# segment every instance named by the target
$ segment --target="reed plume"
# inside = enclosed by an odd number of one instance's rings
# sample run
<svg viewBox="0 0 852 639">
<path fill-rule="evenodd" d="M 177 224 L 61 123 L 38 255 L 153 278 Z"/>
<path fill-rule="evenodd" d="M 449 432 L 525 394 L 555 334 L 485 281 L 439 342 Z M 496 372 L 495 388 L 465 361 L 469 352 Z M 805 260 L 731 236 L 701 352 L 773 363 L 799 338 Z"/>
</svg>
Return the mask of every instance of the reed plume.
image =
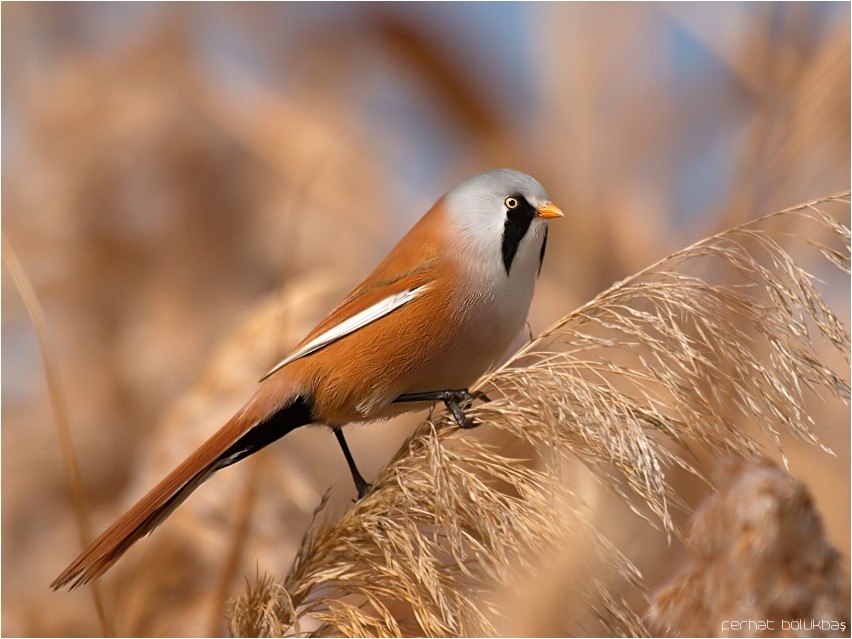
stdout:
<svg viewBox="0 0 852 639">
<path fill-rule="evenodd" d="M 682 571 L 654 595 L 648 616 L 658 633 L 682 636 L 848 636 L 850 627 L 849 590 L 841 556 L 826 540 L 823 524 L 806 486 L 767 459 L 747 462 L 739 458 L 722 461 L 717 473 L 718 492 L 710 496 L 695 513 L 688 538 L 689 558 Z"/>
</svg>

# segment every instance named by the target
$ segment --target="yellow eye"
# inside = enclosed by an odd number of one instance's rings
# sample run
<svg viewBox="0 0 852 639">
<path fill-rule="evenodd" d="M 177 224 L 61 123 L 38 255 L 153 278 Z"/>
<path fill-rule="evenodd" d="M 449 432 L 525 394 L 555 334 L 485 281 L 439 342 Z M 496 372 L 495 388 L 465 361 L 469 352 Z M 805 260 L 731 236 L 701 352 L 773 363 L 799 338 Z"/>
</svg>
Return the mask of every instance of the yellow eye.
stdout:
<svg viewBox="0 0 852 639">
<path fill-rule="evenodd" d="M 519 205 L 519 199 L 510 196 L 505 199 L 504 203 L 506 207 L 510 210 L 516 209 Z"/>
</svg>

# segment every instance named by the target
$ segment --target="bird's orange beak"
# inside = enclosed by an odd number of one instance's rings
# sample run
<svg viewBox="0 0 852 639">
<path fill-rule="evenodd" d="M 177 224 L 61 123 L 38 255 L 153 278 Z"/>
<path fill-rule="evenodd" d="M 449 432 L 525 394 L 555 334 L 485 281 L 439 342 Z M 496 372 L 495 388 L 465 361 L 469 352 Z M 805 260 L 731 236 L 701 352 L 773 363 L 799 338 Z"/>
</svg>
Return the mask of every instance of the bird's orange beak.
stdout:
<svg viewBox="0 0 852 639">
<path fill-rule="evenodd" d="M 550 202 L 547 202 L 537 209 L 536 216 L 541 218 L 548 219 L 563 217 L 564 215 L 562 211 L 554 204 Z"/>
</svg>

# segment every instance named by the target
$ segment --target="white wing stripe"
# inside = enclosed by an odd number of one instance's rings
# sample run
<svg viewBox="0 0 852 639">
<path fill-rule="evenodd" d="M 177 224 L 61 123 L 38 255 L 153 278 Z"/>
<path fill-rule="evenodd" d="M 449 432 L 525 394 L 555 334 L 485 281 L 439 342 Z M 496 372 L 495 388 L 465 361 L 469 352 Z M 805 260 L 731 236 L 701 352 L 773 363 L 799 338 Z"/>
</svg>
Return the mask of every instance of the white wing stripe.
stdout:
<svg viewBox="0 0 852 639">
<path fill-rule="evenodd" d="M 274 366 L 261 380 L 265 379 L 286 365 L 294 361 L 312 353 L 377 320 L 415 299 L 428 290 L 430 284 L 424 284 L 414 288 L 400 292 L 384 299 L 334 326 L 307 343 Z"/>
</svg>

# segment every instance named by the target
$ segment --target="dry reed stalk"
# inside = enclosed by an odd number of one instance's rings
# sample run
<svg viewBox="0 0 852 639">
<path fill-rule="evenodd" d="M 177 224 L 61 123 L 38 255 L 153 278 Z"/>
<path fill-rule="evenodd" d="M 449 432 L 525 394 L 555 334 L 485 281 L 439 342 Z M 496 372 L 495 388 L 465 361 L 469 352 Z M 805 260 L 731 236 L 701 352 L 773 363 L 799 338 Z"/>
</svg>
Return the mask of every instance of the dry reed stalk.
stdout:
<svg viewBox="0 0 852 639">
<path fill-rule="evenodd" d="M 600 620 L 612 633 L 639 634 L 644 630 L 636 614 L 604 585 L 617 576 L 640 588 L 640 578 L 630 563 L 588 526 L 577 500 L 559 478 L 562 461 L 579 461 L 627 501 L 629 507 L 670 534 L 676 531 L 669 508 L 684 505 L 665 475 L 675 465 L 705 479 L 702 468 L 686 458 L 692 448 L 757 459 L 761 444 L 737 425 L 744 420 L 757 421 L 765 438 L 780 451 L 782 432 L 820 447 L 807 406 L 810 393 L 849 402 L 849 379 L 822 363 L 814 348 L 823 342 L 849 360 L 849 332 L 822 296 L 818 282 L 792 256 L 803 250 L 823 259 L 813 264 L 826 279 L 849 273 L 849 231 L 844 222 L 850 194 L 842 193 L 786 210 L 709 237 L 620 282 L 550 327 L 472 390 L 485 390 L 492 401 L 470 408 L 470 417 L 526 442 L 536 454 L 532 461 L 509 457 L 455 429 L 443 413 L 421 427 L 381 473 L 369 495 L 332 523 L 317 518 L 305 535 L 291 571 L 279 587 L 264 579 L 234 603 L 229 621 L 232 634 L 340 634 L 345 636 L 460 635 L 494 634 L 498 619 L 512 611 L 494 609 L 493 591 L 515 584 L 519 574 L 559 555 L 559 549 L 582 540 L 600 561 L 595 576 L 579 575 L 566 592 L 600 611 Z M 712 283 L 700 273 L 725 273 L 726 283 Z M 568 632 L 571 620 L 555 630 Z"/>
<path fill-rule="evenodd" d="M 848 636 L 850 627 L 849 590 L 842 557 L 826 540 L 822 522 L 806 486 L 769 461 L 726 460 L 717 474 L 719 491 L 706 500 L 693 517 L 688 543 L 691 555 L 682 572 L 654 596 L 648 616 L 659 632 L 683 636 Z"/>
<path fill-rule="evenodd" d="M 75 513 L 80 544 L 84 547 L 93 540 L 90 528 L 89 510 L 80 478 L 79 466 L 72 437 L 67 407 L 54 354 L 49 345 L 44 314 L 38 298 L 13 246 L 4 235 L 2 239 L 3 261 L 9 271 L 25 305 L 37 337 L 51 406 L 56 425 L 57 434 L 69 483 L 70 498 Z M 94 587 L 91 591 L 99 626 L 103 635 L 109 637 L 115 636 L 112 624 L 106 613 L 100 587 Z"/>
</svg>

